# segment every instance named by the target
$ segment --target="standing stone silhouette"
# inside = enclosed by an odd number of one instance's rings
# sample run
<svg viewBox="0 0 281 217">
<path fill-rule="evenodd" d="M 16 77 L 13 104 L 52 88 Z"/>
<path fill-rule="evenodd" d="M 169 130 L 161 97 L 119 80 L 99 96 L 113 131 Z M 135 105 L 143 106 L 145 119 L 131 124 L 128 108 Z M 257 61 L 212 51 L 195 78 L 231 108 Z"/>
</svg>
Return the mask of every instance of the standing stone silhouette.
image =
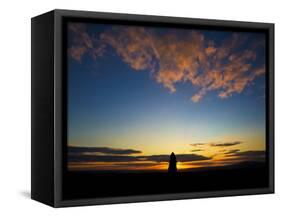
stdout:
<svg viewBox="0 0 281 217">
<path fill-rule="evenodd" d="M 177 167 L 176 163 L 177 165 L 176 155 L 172 152 L 170 156 L 170 158 L 168 170 L 169 173 L 173 173 L 173 174 L 177 172 Z"/>
</svg>

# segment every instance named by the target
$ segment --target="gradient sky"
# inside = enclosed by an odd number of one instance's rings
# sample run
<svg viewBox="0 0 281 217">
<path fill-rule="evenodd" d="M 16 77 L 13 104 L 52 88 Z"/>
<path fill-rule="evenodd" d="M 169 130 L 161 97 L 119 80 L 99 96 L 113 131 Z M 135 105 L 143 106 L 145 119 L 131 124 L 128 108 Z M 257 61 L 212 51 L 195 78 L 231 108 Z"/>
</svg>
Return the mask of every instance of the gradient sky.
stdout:
<svg viewBox="0 0 281 217">
<path fill-rule="evenodd" d="M 167 167 L 168 157 L 172 151 L 177 155 L 180 169 L 204 166 L 223 165 L 249 160 L 259 160 L 264 157 L 265 141 L 265 37 L 262 33 L 230 32 L 132 26 L 112 25 L 89 23 L 68 23 L 68 129 L 69 169 L 112 170 L 134 170 L 163 169 Z"/>
</svg>

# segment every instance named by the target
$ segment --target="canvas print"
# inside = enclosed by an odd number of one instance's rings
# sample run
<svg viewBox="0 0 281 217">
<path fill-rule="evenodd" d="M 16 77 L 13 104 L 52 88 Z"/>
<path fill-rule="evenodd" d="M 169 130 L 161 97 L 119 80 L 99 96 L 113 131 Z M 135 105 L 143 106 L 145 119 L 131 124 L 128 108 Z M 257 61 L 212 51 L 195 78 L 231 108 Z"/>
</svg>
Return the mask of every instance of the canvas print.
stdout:
<svg viewBox="0 0 281 217">
<path fill-rule="evenodd" d="M 268 170 L 266 128 L 266 80 L 267 76 L 266 47 L 266 35 L 262 32 L 202 28 L 189 26 L 183 27 L 123 24 L 94 21 L 70 21 L 65 24 L 67 44 L 64 54 L 66 58 L 67 83 L 67 141 L 65 145 L 65 167 L 63 183 L 63 195 L 65 199 L 95 198 L 140 195 L 165 194 L 260 188 L 268 186 Z"/>
</svg>

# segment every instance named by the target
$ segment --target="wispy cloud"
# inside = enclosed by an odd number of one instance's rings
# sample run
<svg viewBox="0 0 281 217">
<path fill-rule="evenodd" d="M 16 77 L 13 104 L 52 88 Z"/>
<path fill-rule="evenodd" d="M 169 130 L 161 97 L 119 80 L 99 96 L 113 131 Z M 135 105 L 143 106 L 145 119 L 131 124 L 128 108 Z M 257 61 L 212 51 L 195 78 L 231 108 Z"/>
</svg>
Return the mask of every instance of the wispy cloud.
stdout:
<svg viewBox="0 0 281 217">
<path fill-rule="evenodd" d="M 206 146 L 219 147 L 225 147 L 238 145 L 244 143 L 241 141 L 235 141 L 231 142 L 216 142 L 200 143 L 193 143 L 188 145 L 196 147 L 202 146 Z"/>
<path fill-rule="evenodd" d="M 87 25 L 82 23 L 70 23 L 68 26 L 69 37 L 70 39 L 70 43 L 68 46 L 68 53 L 70 57 L 77 61 L 81 63 L 82 58 L 85 54 L 89 54 L 94 59 L 98 56 L 102 56 L 105 51 L 105 46 L 102 42 L 101 44 L 99 39 L 97 39 L 95 35 L 91 34 L 87 31 Z"/>
<path fill-rule="evenodd" d="M 157 83 L 161 84 L 171 92 L 176 92 L 177 89 L 176 84 L 190 83 L 200 90 L 190 98 L 194 103 L 199 102 L 209 91 L 217 91 L 218 97 L 224 99 L 236 94 L 240 93 L 259 76 L 265 73 L 265 60 L 260 61 L 264 64 L 256 64 L 257 49 L 265 44 L 265 39 L 262 37 L 255 41 L 247 41 L 247 33 L 234 33 L 219 44 L 212 41 L 205 37 L 204 32 L 191 30 L 176 30 L 166 31 L 165 34 L 159 34 L 152 28 L 135 27 L 131 26 L 115 26 L 100 34 L 95 36 L 88 33 L 86 24 L 76 23 L 71 23 L 69 27 L 71 42 L 68 49 L 70 57 L 80 62 L 82 57 L 87 53 L 94 58 L 101 56 L 105 53 L 105 48 L 109 47 L 113 48 L 121 59 L 131 67 L 136 70 L 144 70 L 149 71 L 151 75 Z"/>
<path fill-rule="evenodd" d="M 249 151 L 237 152 L 230 154 L 229 155 L 229 156 L 234 157 L 239 157 L 245 159 L 265 159 L 265 153 L 266 155 L 265 151 L 259 150 L 257 151 L 251 150 Z"/>
<path fill-rule="evenodd" d="M 228 155 L 232 155 L 237 153 L 241 150 L 239 149 L 234 149 L 226 151 L 224 149 L 224 154 Z"/>
<path fill-rule="evenodd" d="M 125 155 L 138 154 L 142 153 L 141 151 L 132 149 L 121 149 L 105 147 L 83 147 L 69 146 L 68 148 L 68 152 L 70 155 L 73 154 L 94 154 L 104 154 L 121 155 Z"/>
<path fill-rule="evenodd" d="M 191 150 L 191 152 L 197 152 L 204 151 L 204 149 L 195 149 Z"/>
<path fill-rule="evenodd" d="M 81 154 L 77 155 L 69 155 L 68 158 L 69 162 L 131 162 L 138 161 L 138 157 L 134 156 L 120 155 L 92 155 Z"/>
<path fill-rule="evenodd" d="M 222 147 L 224 147 L 233 146 L 238 145 L 243 143 L 240 141 L 235 141 L 233 142 L 218 143 L 214 143 L 210 144 L 211 146 Z"/>
<path fill-rule="evenodd" d="M 196 146 L 194 147 L 198 146 L 202 146 L 210 144 L 211 143 L 193 143 L 188 145 L 192 146 Z"/>
</svg>

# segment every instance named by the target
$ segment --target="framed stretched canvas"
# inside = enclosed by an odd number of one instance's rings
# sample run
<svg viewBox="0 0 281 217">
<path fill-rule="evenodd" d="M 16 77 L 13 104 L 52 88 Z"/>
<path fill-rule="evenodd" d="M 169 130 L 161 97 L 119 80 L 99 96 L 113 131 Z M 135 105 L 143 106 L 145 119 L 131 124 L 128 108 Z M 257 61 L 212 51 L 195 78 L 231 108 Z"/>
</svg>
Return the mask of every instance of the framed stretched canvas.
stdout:
<svg viewBox="0 0 281 217">
<path fill-rule="evenodd" d="M 55 207 L 82 205 L 149 201 L 207 197 L 274 193 L 274 80 L 274 24 L 261 23 L 195 19 L 59 10 L 55 10 L 32 19 L 32 198 Z"/>
</svg>

